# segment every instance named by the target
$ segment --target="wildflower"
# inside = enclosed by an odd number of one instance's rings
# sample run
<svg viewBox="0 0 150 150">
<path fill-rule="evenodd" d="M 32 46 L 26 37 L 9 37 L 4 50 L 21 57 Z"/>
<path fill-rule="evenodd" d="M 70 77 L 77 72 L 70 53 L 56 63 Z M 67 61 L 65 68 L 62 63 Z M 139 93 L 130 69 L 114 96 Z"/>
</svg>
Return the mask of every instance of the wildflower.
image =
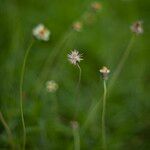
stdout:
<svg viewBox="0 0 150 150">
<path fill-rule="evenodd" d="M 50 92 L 54 92 L 58 89 L 58 85 L 55 81 L 51 80 L 52 81 L 47 81 L 46 86 L 47 91 Z"/>
<path fill-rule="evenodd" d="M 82 60 L 84 59 L 81 58 L 81 54 L 78 54 L 80 53 L 76 50 L 72 51 L 69 55 L 68 53 L 68 59 L 72 64 L 77 65 L 77 63 L 78 63 Z"/>
<path fill-rule="evenodd" d="M 97 2 L 93 2 L 91 5 L 91 8 L 95 11 L 99 11 L 102 7 L 101 3 Z"/>
<path fill-rule="evenodd" d="M 71 121 L 70 124 L 71 122 L 71 126 L 73 129 L 77 129 L 79 126 L 77 121 Z"/>
<path fill-rule="evenodd" d="M 143 29 L 142 25 L 142 21 L 138 21 L 134 22 L 130 28 L 132 32 L 138 34 L 142 34 L 144 32 Z"/>
<path fill-rule="evenodd" d="M 35 37 L 39 40 L 48 41 L 49 40 L 50 32 L 43 24 L 40 24 L 38 25 L 34 28 L 32 32 Z"/>
<path fill-rule="evenodd" d="M 101 74 L 103 79 L 106 80 L 108 79 L 108 75 L 110 72 L 110 71 L 107 67 L 103 66 L 101 70 L 100 68 L 100 72 Z"/>
<path fill-rule="evenodd" d="M 78 21 L 79 22 L 75 22 L 72 27 L 73 27 L 74 30 L 78 32 L 80 32 L 82 29 L 82 23 Z"/>
</svg>

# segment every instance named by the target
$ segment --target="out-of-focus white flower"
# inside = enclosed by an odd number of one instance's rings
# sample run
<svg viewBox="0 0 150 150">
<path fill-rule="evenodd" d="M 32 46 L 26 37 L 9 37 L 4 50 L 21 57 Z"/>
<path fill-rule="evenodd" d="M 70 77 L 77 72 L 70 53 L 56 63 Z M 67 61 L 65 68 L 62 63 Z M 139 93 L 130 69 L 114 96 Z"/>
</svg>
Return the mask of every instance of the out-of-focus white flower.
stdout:
<svg viewBox="0 0 150 150">
<path fill-rule="evenodd" d="M 97 11 L 101 9 L 102 7 L 101 3 L 99 2 L 94 2 L 91 4 L 91 8 L 95 11 Z"/>
<path fill-rule="evenodd" d="M 56 92 L 58 88 L 58 84 L 53 80 L 49 81 L 47 81 L 46 84 L 46 88 L 48 92 Z"/>
<path fill-rule="evenodd" d="M 84 59 L 81 58 L 81 54 L 78 54 L 80 53 L 76 50 L 72 51 L 69 55 L 68 53 L 68 59 L 71 63 L 75 65 L 81 61 L 82 60 Z"/>
<path fill-rule="evenodd" d="M 35 37 L 39 40 L 48 41 L 49 40 L 50 32 L 43 24 L 40 24 L 38 25 L 34 28 L 32 32 Z"/>
<path fill-rule="evenodd" d="M 76 121 L 72 121 L 70 122 L 73 129 L 77 129 L 79 126 L 78 122 Z"/>
<path fill-rule="evenodd" d="M 107 67 L 103 66 L 101 70 L 100 68 L 100 72 L 104 80 L 107 80 L 108 79 L 108 75 L 110 72 L 110 71 Z"/>
<path fill-rule="evenodd" d="M 80 32 L 82 29 L 82 23 L 78 21 L 74 23 L 73 24 L 72 26 L 75 31 Z"/>
<path fill-rule="evenodd" d="M 143 31 L 142 23 L 144 22 L 140 21 L 137 21 L 133 23 L 131 27 L 130 27 L 132 32 L 137 34 L 141 34 L 145 31 Z"/>
</svg>

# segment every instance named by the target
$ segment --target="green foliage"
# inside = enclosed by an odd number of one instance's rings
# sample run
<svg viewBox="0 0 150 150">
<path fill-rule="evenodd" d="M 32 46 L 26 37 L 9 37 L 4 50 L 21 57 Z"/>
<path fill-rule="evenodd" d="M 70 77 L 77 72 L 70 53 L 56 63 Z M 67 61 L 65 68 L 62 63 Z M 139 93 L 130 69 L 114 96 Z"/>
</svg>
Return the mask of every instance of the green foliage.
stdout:
<svg viewBox="0 0 150 150">
<path fill-rule="evenodd" d="M 130 31 L 130 25 L 137 20 L 143 20 L 144 34 L 136 37 L 131 49 L 131 52 L 125 64 L 111 90 L 107 99 L 106 114 L 106 134 L 108 149 L 113 150 L 128 150 L 132 149 L 145 150 L 150 149 L 149 138 L 150 140 L 150 123 L 149 119 L 150 109 L 150 104 L 149 100 L 150 96 L 150 65 L 149 60 L 150 52 L 148 48 L 149 44 L 150 25 L 149 16 L 149 6 L 150 2 L 147 0 L 116 0 L 100 1 L 102 4 L 102 9 L 98 12 L 94 13 L 90 9 L 91 0 L 67 0 L 63 1 L 55 0 L 0 0 L 0 22 L 1 26 L 0 35 L 0 63 L 1 71 L 0 76 L 1 82 L 0 91 L 0 110 L 4 117 L 12 132 L 14 141 L 17 150 L 21 147 L 23 135 L 22 130 L 19 96 L 19 84 L 22 64 L 25 52 L 31 41 L 32 35 L 32 30 L 37 24 L 42 23 L 52 32 L 49 42 L 43 42 L 36 40 L 32 47 L 27 61 L 23 89 L 23 107 L 27 136 L 26 149 L 37 149 L 68 150 L 73 149 L 73 135 L 70 123 L 74 118 L 74 111 L 78 110 L 77 122 L 79 122 L 80 130 L 81 150 L 99 150 L 101 145 L 100 141 L 101 137 L 101 103 L 99 101 L 103 94 L 103 83 L 100 77 L 99 70 L 103 65 L 108 66 L 111 71 L 109 83 L 122 55 L 125 50 L 132 35 Z M 77 84 L 79 71 L 77 67 L 70 64 L 67 59 L 67 54 L 75 48 L 80 51 L 83 55 L 84 60 L 81 62 L 82 76 L 79 93 L 78 109 L 75 100 L 76 86 Z M 7 132 L 0 122 L 0 149 L 10 149 Z M 56 93 L 47 93 L 45 86 L 45 82 L 49 80 L 56 80 L 60 87 Z M 84 21 L 82 32 L 73 31 L 72 24 L 77 20 Z M 92 18 L 87 20 L 82 16 L 87 12 L 92 13 Z"/>
</svg>

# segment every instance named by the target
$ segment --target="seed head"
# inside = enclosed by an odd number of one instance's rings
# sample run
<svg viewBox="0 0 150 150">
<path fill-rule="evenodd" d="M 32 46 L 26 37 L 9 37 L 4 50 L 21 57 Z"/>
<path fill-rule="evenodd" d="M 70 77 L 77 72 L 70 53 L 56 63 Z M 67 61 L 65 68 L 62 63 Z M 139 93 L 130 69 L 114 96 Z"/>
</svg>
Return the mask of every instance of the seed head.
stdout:
<svg viewBox="0 0 150 150">
<path fill-rule="evenodd" d="M 75 22 L 72 26 L 75 31 L 80 32 L 82 29 L 82 23 L 78 21 L 79 22 Z"/>
<path fill-rule="evenodd" d="M 103 66 L 101 70 L 100 68 L 100 72 L 101 74 L 103 79 L 106 80 L 108 79 L 108 75 L 110 72 L 110 71 L 107 67 Z"/>
<path fill-rule="evenodd" d="M 80 57 L 82 57 L 80 53 L 79 55 L 79 52 L 76 50 L 72 51 L 69 55 L 68 53 L 68 59 L 72 64 L 77 65 L 77 63 L 78 63 L 82 60 L 84 60 Z"/>
<path fill-rule="evenodd" d="M 144 32 L 143 29 L 142 25 L 142 21 L 137 21 L 133 23 L 131 27 L 130 27 L 132 32 L 136 34 L 142 34 Z"/>
<path fill-rule="evenodd" d="M 38 39 L 39 40 L 48 41 L 49 40 L 50 32 L 43 24 L 40 24 L 38 25 L 34 28 L 32 32 L 34 37 Z"/>
<path fill-rule="evenodd" d="M 51 80 L 52 81 L 47 81 L 46 84 L 46 88 L 48 92 L 56 92 L 58 88 L 58 85 L 55 81 Z"/>
<path fill-rule="evenodd" d="M 72 121 L 70 122 L 73 129 L 77 129 L 79 126 L 78 122 L 76 121 Z"/>
<path fill-rule="evenodd" d="M 91 8 L 95 11 L 99 11 L 102 7 L 101 3 L 97 2 L 93 2 L 91 5 Z"/>
</svg>

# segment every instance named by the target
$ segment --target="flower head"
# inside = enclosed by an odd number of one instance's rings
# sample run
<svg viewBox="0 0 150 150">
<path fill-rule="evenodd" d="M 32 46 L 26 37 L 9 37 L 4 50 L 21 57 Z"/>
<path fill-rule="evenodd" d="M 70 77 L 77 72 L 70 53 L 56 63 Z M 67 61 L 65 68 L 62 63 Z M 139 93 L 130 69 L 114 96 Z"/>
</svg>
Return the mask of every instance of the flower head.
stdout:
<svg viewBox="0 0 150 150">
<path fill-rule="evenodd" d="M 39 40 L 48 41 L 49 40 L 50 32 L 43 24 L 40 24 L 38 25 L 34 28 L 32 32 L 35 37 Z"/>
<path fill-rule="evenodd" d="M 47 81 L 46 84 L 46 88 L 48 92 L 54 92 L 58 89 L 58 85 L 55 81 L 51 80 L 52 81 Z"/>
<path fill-rule="evenodd" d="M 75 31 L 80 32 L 82 29 L 82 23 L 78 21 L 74 23 L 73 23 L 72 27 Z"/>
<path fill-rule="evenodd" d="M 106 80 L 108 79 L 108 75 L 110 72 L 110 71 L 107 67 L 103 66 L 101 70 L 100 68 L 100 72 L 101 74 L 103 79 Z"/>
<path fill-rule="evenodd" d="M 72 121 L 70 122 L 73 129 L 77 129 L 79 126 L 78 122 L 76 121 Z"/>
<path fill-rule="evenodd" d="M 97 2 L 93 2 L 91 5 L 91 8 L 95 11 L 99 11 L 102 7 L 101 3 Z"/>
<path fill-rule="evenodd" d="M 80 53 L 76 50 L 72 51 L 69 55 L 68 53 L 68 59 L 71 63 L 75 65 L 81 61 L 82 60 L 84 59 L 81 58 L 81 54 L 78 54 Z"/>
<path fill-rule="evenodd" d="M 137 21 L 133 23 L 131 27 L 130 27 L 132 32 L 138 34 L 142 34 L 144 32 L 143 29 L 142 25 L 142 21 Z"/>
</svg>

